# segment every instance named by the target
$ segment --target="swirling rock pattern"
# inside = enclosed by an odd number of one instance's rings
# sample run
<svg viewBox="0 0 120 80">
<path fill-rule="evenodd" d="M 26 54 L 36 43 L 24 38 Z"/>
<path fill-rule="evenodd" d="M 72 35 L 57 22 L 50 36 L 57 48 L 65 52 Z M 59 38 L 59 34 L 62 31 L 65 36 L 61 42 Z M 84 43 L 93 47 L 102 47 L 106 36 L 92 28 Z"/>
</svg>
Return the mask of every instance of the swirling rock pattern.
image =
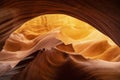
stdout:
<svg viewBox="0 0 120 80">
<path fill-rule="evenodd" d="M 37 56 L 23 71 L 12 79 L 13 80 L 119 80 L 120 78 L 120 71 L 118 70 L 120 65 L 118 64 L 120 64 L 118 61 L 117 63 L 113 62 L 109 62 L 101 60 L 94 60 L 86 59 L 80 55 L 68 54 L 70 53 L 63 52 L 54 48 L 48 50 L 47 49 L 42 53 L 37 55 Z"/>
<path fill-rule="evenodd" d="M 26 21 L 32 18 L 43 14 L 50 13 L 61 13 L 65 14 L 70 15 L 77 18 L 89 23 L 99 30 L 105 34 L 109 36 L 119 45 L 120 45 L 120 41 L 119 37 L 120 31 L 120 18 L 119 13 L 120 15 L 119 4 L 119 0 L 109 0 L 111 1 L 105 0 L 98 0 L 100 1 L 94 0 L 71 0 L 67 1 L 63 0 L 50 0 L 52 1 L 46 0 L 40 0 L 36 1 L 32 0 L 27 1 L 17 0 L 2 0 L 0 3 L 0 40 L 0 47 L 1 49 L 5 42 L 5 41 L 11 33 L 19 27 Z"/>
<path fill-rule="evenodd" d="M 3 46 L 5 42 L 5 41 L 11 33 L 19 27 L 26 21 L 32 18 L 43 14 L 50 13 L 61 13 L 73 16 L 86 22 L 92 25 L 99 30 L 110 37 L 111 38 L 120 46 L 120 38 L 119 40 L 120 29 L 119 24 L 120 26 L 120 18 L 119 13 L 120 15 L 119 6 L 119 1 L 117 0 L 106 1 L 104 0 L 96 1 L 98 0 L 71 0 L 67 1 L 63 0 L 57 1 L 59 0 L 50 0 L 52 1 L 46 0 L 42 0 L 36 1 L 32 0 L 26 1 L 15 0 L 7 1 L 9 0 L 4 0 L 0 2 L 0 25 L 1 23 L 0 30 L 0 46 L 1 50 Z M 34 61 L 25 68 L 22 73 L 19 77 L 20 80 L 24 79 L 29 80 L 35 80 L 33 79 L 40 80 L 38 79 L 47 80 L 61 80 L 68 79 L 70 78 L 71 80 L 75 79 L 75 80 L 79 79 L 86 80 L 101 80 L 99 79 L 106 80 L 118 80 L 120 79 L 119 74 L 120 74 L 119 67 L 120 66 L 119 62 L 110 62 L 99 60 L 90 60 L 78 55 L 77 56 L 70 54 L 65 53 L 67 52 L 62 52 L 58 50 L 54 49 L 48 49 L 48 50 L 37 56 Z M 77 70 L 79 71 L 77 73 L 76 69 Z M 70 74 L 68 73 L 73 73 L 74 74 Z M 66 77 L 61 77 L 61 76 L 65 76 Z M 33 73 L 34 71 L 34 74 L 30 74 Z M 4 53 L 3 56 L 5 55 L 6 56 Z M 10 57 L 9 54 L 8 57 Z M 48 73 L 45 72 L 49 71 L 48 72 Z M 91 66 L 94 65 L 96 66 Z M 38 68 L 40 67 L 41 69 Z"/>
</svg>

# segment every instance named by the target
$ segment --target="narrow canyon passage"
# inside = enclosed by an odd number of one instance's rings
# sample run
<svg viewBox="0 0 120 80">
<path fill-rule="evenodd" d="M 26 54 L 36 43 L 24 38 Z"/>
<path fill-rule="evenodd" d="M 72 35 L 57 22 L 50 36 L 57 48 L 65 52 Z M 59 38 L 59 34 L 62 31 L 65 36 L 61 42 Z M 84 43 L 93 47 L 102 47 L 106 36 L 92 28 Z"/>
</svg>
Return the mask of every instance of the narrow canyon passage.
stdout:
<svg viewBox="0 0 120 80">
<path fill-rule="evenodd" d="M 58 76 L 63 75 L 64 71 L 57 72 L 56 69 L 58 70 L 62 68 L 68 64 L 67 58 L 70 58 L 71 62 L 75 60 L 75 62 L 69 65 L 73 68 L 77 62 L 81 62 L 82 59 L 86 60 L 85 61 L 83 65 L 82 63 L 79 67 L 84 72 L 81 72 L 82 74 L 78 73 L 75 70 L 74 75 L 69 74 L 71 75 L 71 79 L 67 77 L 61 78 L 63 77 L 57 77 L 60 80 L 60 79 L 65 80 L 68 78 L 69 80 L 78 79 L 90 80 L 99 78 L 102 79 L 115 79 L 116 75 L 117 77 L 117 72 L 113 72 L 114 75 L 108 74 L 109 69 L 115 68 L 114 65 L 119 66 L 120 54 L 120 49 L 110 38 L 99 31 L 87 23 L 73 17 L 67 15 L 61 14 L 47 14 L 35 18 L 25 23 L 19 28 L 12 33 L 6 41 L 4 46 L 0 54 L 0 61 L 3 65 L 5 63 L 10 65 L 12 68 L 16 66 L 21 60 L 39 50 L 45 49 L 45 53 L 44 52 L 39 54 L 38 55 L 26 68 L 19 74 L 20 76 L 16 75 L 21 78 L 17 78 L 15 79 L 21 80 L 21 79 L 32 80 L 37 79 L 35 80 L 43 79 L 41 80 L 51 79 L 50 75 L 50 74 L 54 72 L 51 76 L 53 76 L 52 80 L 56 79 L 57 80 L 55 75 L 55 74 Z M 64 62 L 61 62 L 61 57 L 64 57 L 61 55 L 57 55 L 61 51 L 60 53 L 69 55 L 66 57 Z M 97 74 L 89 74 L 93 71 L 93 72 L 95 68 L 99 68 Z M 105 68 L 108 68 L 108 71 L 103 72 L 103 71 L 100 65 Z M 89 72 L 89 68 L 85 70 L 83 69 L 87 67 L 88 65 L 88 67 L 92 66 L 91 72 Z M 64 75 L 68 76 L 68 73 L 71 69 L 71 68 L 67 70 L 68 69 L 64 69 L 68 71 L 68 72 L 65 72 Z M 82 78 L 83 74 L 85 74 L 87 74 L 87 78 Z M 48 69 L 49 73 L 43 73 L 43 72 Z M 38 70 L 34 70 L 34 66 L 38 67 Z M 98 76 L 100 77 L 90 77 L 91 75 Z M 55 62 L 60 61 L 60 64 L 54 63 L 55 60 Z M 46 64 L 47 61 L 51 66 L 51 67 Z M 54 64 L 58 65 L 58 67 L 54 68 L 52 68 L 56 66 Z M 97 62 L 96 66 L 93 64 Z M 42 56 L 42 55 L 46 54 L 46 56 Z M 112 76 L 110 77 L 104 77 L 106 76 Z M 44 60 L 46 61 L 42 62 L 40 62 Z M 118 69 L 116 67 L 115 71 Z M 24 75 L 29 75 L 25 77 Z M 74 56 L 78 56 L 79 57 L 74 57 Z M 101 76 L 100 72 L 101 73 L 103 74 Z M 44 69 L 41 68 L 44 67 Z M 103 65 L 106 64 L 108 65 Z M 38 71 L 40 72 L 35 72 Z M 31 73 L 34 72 L 33 74 Z"/>
<path fill-rule="evenodd" d="M 0 51 L 0 76 L 1 74 L 0 80 L 67 80 L 65 79 L 73 80 L 120 80 L 120 69 L 119 71 L 120 64 L 119 59 L 120 61 L 120 36 L 119 38 L 120 30 L 120 22 L 119 0 L 113 0 L 109 1 L 101 0 L 100 1 L 92 0 L 91 1 L 87 0 L 66 1 L 62 0 L 61 1 L 55 0 L 40 0 L 36 1 L 32 0 L 28 1 L 22 1 L 12 0 L 10 1 L 4 0 L 0 2 Z"/>
</svg>

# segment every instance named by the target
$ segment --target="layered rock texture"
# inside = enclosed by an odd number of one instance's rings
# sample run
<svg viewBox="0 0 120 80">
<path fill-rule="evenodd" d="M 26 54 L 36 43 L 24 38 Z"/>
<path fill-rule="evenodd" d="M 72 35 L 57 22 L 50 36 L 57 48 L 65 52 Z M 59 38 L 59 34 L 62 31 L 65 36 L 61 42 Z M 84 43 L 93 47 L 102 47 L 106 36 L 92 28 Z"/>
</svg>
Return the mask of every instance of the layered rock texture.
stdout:
<svg viewBox="0 0 120 80">
<path fill-rule="evenodd" d="M 32 0 L 26 1 L 12 0 L 10 1 L 6 0 L 2 0 L 0 3 L 0 21 L 1 25 L 0 30 L 0 39 L 1 37 L 0 44 L 2 49 L 3 44 L 10 34 L 12 32 L 19 27 L 26 21 L 32 18 L 43 14 L 50 13 L 60 13 L 67 14 L 82 20 L 86 22 L 87 22 L 92 25 L 96 28 L 98 29 L 105 34 L 109 36 L 119 45 L 120 45 L 120 41 L 119 37 L 120 31 L 119 32 L 120 28 L 119 26 L 120 24 L 120 20 L 119 16 L 120 12 L 119 7 L 119 0 L 109 0 L 111 1 L 103 0 L 98 1 L 94 0 L 85 0 L 69 1 L 59 0 L 61 1 L 55 0 L 50 1 L 48 0 L 42 0 L 36 1 Z"/>
<path fill-rule="evenodd" d="M 48 1 L 50 0 L 28 1 L 22 1 L 12 0 L 10 1 L 4 0 L 0 2 L 1 6 L 0 7 L 0 25 L 1 23 L 0 32 L 1 36 L 0 45 L 1 49 L 0 54 L 0 75 L 4 75 L 4 73 L 14 67 L 22 60 L 26 57 L 38 50 L 43 50 L 30 64 L 17 75 L 12 79 L 15 80 L 67 80 L 65 79 L 74 80 L 120 80 L 120 69 L 119 71 L 120 63 L 120 49 L 119 44 L 120 46 L 120 40 L 119 36 L 120 32 L 120 18 L 119 13 L 120 15 L 118 0 L 105 1 L 103 0 L 98 1 L 94 0 L 74 0 L 66 1 L 62 0 L 60 1 L 56 0 Z M 23 24 L 26 21 L 36 16 L 40 16 L 30 21 Z M 99 29 L 102 33 L 98 32 Z M 42 15 L 47 13 L 48 15 Z M 84 21 L 79 21 L 79 19 L 82 20 Z M 49 14 L 48 13 L 53 13 Z"/>
</svg>

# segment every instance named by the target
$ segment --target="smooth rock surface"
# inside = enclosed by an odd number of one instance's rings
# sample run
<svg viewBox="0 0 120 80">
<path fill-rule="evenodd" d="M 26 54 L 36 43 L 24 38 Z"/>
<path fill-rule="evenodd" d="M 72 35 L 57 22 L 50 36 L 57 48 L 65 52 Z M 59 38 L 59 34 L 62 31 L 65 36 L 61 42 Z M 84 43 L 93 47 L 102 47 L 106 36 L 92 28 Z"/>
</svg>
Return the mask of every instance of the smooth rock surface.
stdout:
<svg viewBox="0 0 120 80">
<path fill-rule="evenodd" d="M 3 46 L 5 42 L 5 41 L 11 33 L 19 27 L 26 21 L 32 18 L 43 14 L 50 13 L 61 13 L 65 14 L 70 15 L 77 18 L 82 20 L 90 24 L 105 34 L 109 36 L 120 46 L 120 36 L 119 38 L 120 30 L 120 18 L 119 13 L 120 15 L 119 4 L 119 0 L 82 0 L 71 0 L 67 1 L 63 0 L 42 0 L 37 1 L 31 0 L 27 1 L 17 0 L 3 0 L 1 1 L 0 2 L 0 46 L 1 50 Z"/>
</svg>

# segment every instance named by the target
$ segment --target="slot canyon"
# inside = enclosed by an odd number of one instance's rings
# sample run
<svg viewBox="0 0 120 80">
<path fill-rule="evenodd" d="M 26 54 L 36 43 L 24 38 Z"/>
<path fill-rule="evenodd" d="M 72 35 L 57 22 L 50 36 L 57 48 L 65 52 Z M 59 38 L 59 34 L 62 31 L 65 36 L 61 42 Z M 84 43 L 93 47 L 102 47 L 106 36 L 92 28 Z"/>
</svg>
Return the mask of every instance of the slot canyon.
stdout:
<svg viewBox="0 0 120 80">
<path fill-rule="evenodd" d="M 0 3 L 0 80 L 120 80 L 120 49 L 120 19 L 119 0 L 40 0 L 34 1 L 36 0 L 2 0 Z"/>
</svg>

